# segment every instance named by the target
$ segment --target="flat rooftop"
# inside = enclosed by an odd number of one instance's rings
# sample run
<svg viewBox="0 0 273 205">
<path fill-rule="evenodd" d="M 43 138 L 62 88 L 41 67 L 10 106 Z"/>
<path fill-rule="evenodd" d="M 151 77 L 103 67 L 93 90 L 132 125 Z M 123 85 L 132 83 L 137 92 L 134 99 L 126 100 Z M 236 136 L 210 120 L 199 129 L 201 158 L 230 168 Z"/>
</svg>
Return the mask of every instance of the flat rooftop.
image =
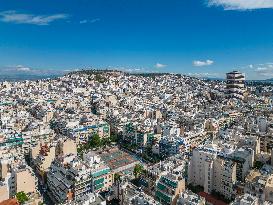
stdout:
<svg viewBox="0 0 273 205">
<path fill-rule="evenodd" d="M 119 148 L 113 148 L 115 149 L 111 149 L 101 152 L 98 153 L 101 158 L 112 170 L 125 166 L 138 162 L 138 160 L 132 157 L 132 156 L 125 152 L 118 149 Z"/>
</svg>

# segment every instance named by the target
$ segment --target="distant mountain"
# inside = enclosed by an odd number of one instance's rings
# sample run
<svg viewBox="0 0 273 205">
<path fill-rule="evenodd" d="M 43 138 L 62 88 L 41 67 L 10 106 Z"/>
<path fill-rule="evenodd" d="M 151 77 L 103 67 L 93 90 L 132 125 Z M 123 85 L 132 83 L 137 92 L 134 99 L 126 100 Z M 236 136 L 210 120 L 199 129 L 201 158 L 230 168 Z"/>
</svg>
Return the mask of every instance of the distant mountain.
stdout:
<svg viewBox="0 0 273 205">
<path fill-rule="evenodd" d="M 217 81 L 223 81 L 226 79 L 215 77 L 203 77 L 202 79 L 206 80 Z"/>
<path fill-rule="evenodd" d="M 33 80 L 37 80 L 50 78 L 54 78 L 62 76 L 63 75 L 50 75 L 52 74 L 48 75 L 29 75 L 25 74 L 23 75 L 0 75 L 0 82 L 7 81 L 18 81 Z"/>
<path fill-rule="evenodd" d="M 64 75 L 78 74 L 82 73 L 91 75 L 92 74 L 101 74 L 105 72 L 122 72 L 129 75 L 134 75 L 146 77 L 152 77 L 171 74 L 172 73 L 140 73 L 142 72 L 136 73 L 128 72 L 116 70 L 102 69 L 86 69 L 70 71 L 66 70 L 57 70 L 59 69 L 54 70 L 50 70 L 26 69 L 23 70 L 21 67 L 15 67 L 17 68 L 0 69 L 0 82 L 7 81 L 18 81 L 31 80 L 35 80 L 60 77 Z M 217 77 L 199 76 L 195 76 L 189 75 L 189 77 L 197 78 L 202 80 L 209 81 L 225 81 L 225 79 L 223 78 Z M 271 79 L 263 80 L 246 80 L 246 84 L 257 83 L 262 84 L 267 83 L 272 84 L 273 82 L 273 78 L 269 78 Z M 184 76 L 184 74 L 176 74 L 174 75 L 180 76 Z"/>
<path fill-rule="evenodd" d="M 3 81 L 15 81 L 34 80 L 45 79 L 50 78 L 54 78 L 62 76 L 67 73 L 67 72 L 63 70 L 53 69 L 33 69 L 25 67 L 13 67 L 9 68 L 0 68 L 0 82 Z"/>
</svg>

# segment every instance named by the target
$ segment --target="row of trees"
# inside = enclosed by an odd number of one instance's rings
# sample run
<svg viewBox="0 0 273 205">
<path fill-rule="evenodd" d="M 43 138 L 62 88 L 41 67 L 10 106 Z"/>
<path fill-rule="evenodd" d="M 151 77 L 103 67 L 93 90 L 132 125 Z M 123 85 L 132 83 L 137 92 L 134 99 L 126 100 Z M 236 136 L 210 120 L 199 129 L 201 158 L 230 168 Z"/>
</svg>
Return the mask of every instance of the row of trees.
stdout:
<svg viewBox="0 0 273 205">
<path fill-rule="evenodd" d="M 139 180 L 140 177 L 143 172 L 144 174 L 145 169 L 144 168 L 141 164 L 136 164 L 134 168 L 133 172 L 135 179 L 135 180 Z M 119 173 L 115 173 L 114 178 L 115 182 L 119 182 L 121 179 L 121 174 Z"/>
<path fill-rule="evenodd" d="M 144 171 L 144 167 L 140 164 L 136 164 L 134 168 L 133 172 L 135 179 L 138 179 Z M 114 178 L 115 181 L 120 181 L 121 179 L 121 175 L 119 173 L 115 173 Z"/>
<path fill-rule="evenodd" d="M 113 142 L 117 142 L 118 139 L 116 135 L 112 135 L 109 137 L 105 138 L 101 138 L 98 134 L 94 134 L 89 141 L 85 144 L 80 145 L 78 148 L 78 153 L 81 154 L 83 153 L 83 151 L 96 148 L 100 148 L 104 146 L 110 145 Z"/>
</svg>

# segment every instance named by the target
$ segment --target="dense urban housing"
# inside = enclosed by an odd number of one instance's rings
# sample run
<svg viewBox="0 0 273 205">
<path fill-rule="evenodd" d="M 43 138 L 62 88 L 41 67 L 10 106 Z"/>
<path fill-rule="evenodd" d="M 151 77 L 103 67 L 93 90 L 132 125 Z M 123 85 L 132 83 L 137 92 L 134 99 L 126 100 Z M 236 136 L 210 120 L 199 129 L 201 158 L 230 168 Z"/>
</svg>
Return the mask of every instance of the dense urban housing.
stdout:
<svg viewBox="0 0 273 205">
<path fill-rule="evenodd" d="M 58 78 L 33 81 L 29 80 L 14 82 L 2 81 L 0 87 L 0 204 L 49 205 L 57 204 L 68 205 L 104 205 L 109 204 L 132 205 L 203 205 L 207 204 L 218 205 L 226 204 L 241 205 L 260 205 L 273 204 L 273 113 L 272 109 L 273 97 L 273 85 L 247 81 L 244 74 L 238 71 L 233 71 L 226 74 L 226 80 L 204 80 L 179 74 L 157 73 L 129 73 L 113 70 L 84 70 L 70 73 Z"/>
</svg>

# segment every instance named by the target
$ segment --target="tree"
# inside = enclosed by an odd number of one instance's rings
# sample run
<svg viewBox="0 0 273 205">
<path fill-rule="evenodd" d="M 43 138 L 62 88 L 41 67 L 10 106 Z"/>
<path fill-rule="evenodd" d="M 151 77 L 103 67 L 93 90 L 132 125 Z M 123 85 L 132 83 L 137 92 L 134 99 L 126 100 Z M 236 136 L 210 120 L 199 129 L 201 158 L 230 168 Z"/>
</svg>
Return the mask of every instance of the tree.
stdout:
<svg viewBox="0 0 273 205">
<path fill-rule="evenodd" d="M 111 141 L 109 137 L 105 138 L 104 137 L 101 141 L 101 144 L 104 146 L 110 145 L 111 143 Z"/>
<path fill-rule="evenodd" d="M 117 134 L 111 134 L 110 137 L 111 142 L 118 142 L 118 138 Z"/>
<path fill-rule="evenodd" d="M 254 166 L 254 168 L 259 170 L 260 169 L 263 167 L 264 163 L 259 161 L 255 161 Z"/>
<path fill-rule="evenodd" d="M 134 168 L 134 171 L 133 171 L 135 178 L 139 178 L 140 174 L 142 173 L 144 169 L 142 165 L 140 164 L 136 164 Z"/>
<path fill-rule="evenodd" d="M 84 151 L 88 149 L 89 148 L 85 145 L 81 144 L 77 147 L 77 152 L 79 157 L 82 159 L 83 159 L 83 155 Z"/>
<path fill-rule="evenodd" d="M 115 173 L 114 176 L 114 181 L 116 182 L 120 181 L 121 177 L 122 176 L 118 173 Z"/>
<path fill-rule="evenodd" d="M 101 145 L 101 140 L 98 134 L 95 134 L 95 136 L 94 134 L 89 142 L 90 147 L 95 148 L 102 146 Z"/>
<path fill-rule="evenodd" d="M 22 191 L 23 192 L 20 192 L 16 193 L 16 197 L 19 203 L 22 204 L 29 200 L 29 199 L 26 194 Z"/>
</svg>

